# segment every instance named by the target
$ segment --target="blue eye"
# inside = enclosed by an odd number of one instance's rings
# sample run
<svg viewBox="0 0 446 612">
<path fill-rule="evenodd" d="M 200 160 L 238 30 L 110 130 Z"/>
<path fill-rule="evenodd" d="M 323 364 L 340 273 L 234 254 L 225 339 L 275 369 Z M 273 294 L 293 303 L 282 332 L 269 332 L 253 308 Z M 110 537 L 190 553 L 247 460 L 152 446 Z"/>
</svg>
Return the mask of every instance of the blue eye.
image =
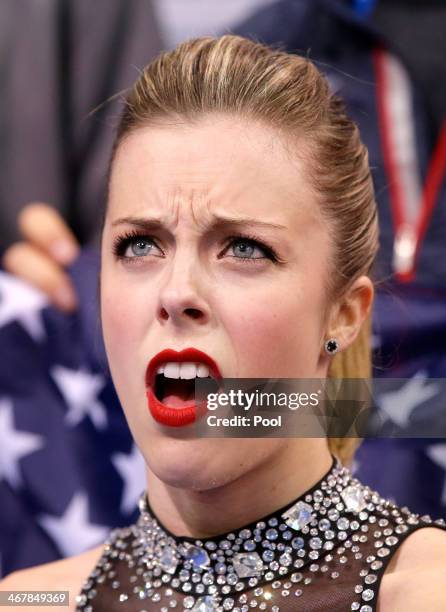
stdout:
<svg viewBox="0 0 446 612">
<path fill-rule="evenodd" d="M 160 250 L 154 241 L 150 236 L 145 236 L 131 233 L 126 235 L 121 236 L 116 239 L 113 245 L 113 253 L 117 258 L 125 260 L 138 260 L 150 254 L 156 249 Z"/>
<path fill-rule="evenodd" d="M 153 244 L 152 245 L 148 239 L 139 239 L 130 241 L 124 253 L 124 256 L 129 257 L 135 256 L 138 257 L 144 256 L 148 254 L 152 248 Z"/>
<path fill-rule="evenodd" d="M 234 253 L 238 250 L 240 256 L 235 255 L 236 258 L 245 259 L 264 259 L 265 257 L 266 249 L 254 240 L 243 238 L 235 238 L 230 244 Z M 261 253 L 257 256 L 252 256 L 256 251 Z"/>
<path fill-rule="evenodd" d="M 113 244 L 113 253 L 119 259 L 136 262 L 147 256 L 160 256 L 155 254 L 157 249 L 162 255 L 161 247 L 158 247 L 153 237 L 134 233 L 130 233 L 116 238 Z M 268 259 L 274 262 L 279 261 L 275 252 L 272 248 L 264 244 L 257 239 L 241 235 L 229 237 L 224 253 L 231 249 L 233 254 L 229 256 L 233 259 L 247 262 Z"/>
</svg>

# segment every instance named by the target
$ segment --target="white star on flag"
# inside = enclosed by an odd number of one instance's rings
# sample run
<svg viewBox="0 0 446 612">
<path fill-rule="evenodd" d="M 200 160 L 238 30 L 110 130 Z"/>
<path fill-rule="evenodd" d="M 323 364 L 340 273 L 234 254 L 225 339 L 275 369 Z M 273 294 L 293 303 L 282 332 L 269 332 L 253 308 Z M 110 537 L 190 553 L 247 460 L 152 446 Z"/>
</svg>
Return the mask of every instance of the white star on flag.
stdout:
<svg viewBox="0 0 446 612">
<path fill-rule="evenodd" d="M 104 377 L 98 374 L 94 374 L 84 369 L 74 370 L 57 365 L 51 369 L 51 374 L 63 396 L 69 408 L 65 418 L 67 424 L 73 427 L 79 424 L 85 416 L 89 416 L 97 429 L 104 429 L 107 424 L 107 419 L 106 410 L 103 404 L 97 399 L 97 395 L 105 385 L 105 381 Z"/>
<path fill-rule="evenodd" d="M 71 556 L 79 554 L 99 544 L 105 540 L 110 531 L 107 527 L 89 523 L 88 510 L 88 502 L 87 497 L 83 492 L 78 492 L 73 497 L 62 515 L 57 517 L 47 514 L 43 514 L 38 517 L 39 522 L 48 533 L 57 545 L 61 553 L 65 556 Z"/>
<path fill-rule="evenodd" d="M 119 473 L 124 483 L 124 487 L 120 509 L 122 513 L 128 514 L 134 510 L 136 506 L 140 495 L 146 486 L 146 468 L 144 460 L 138 448 L 134 445 L 130 454 L 116 453 L 111 457 L 112 462 Z"/>
<path fill-rule="evenodd" d="M 44 307 L 48 305 L 48 300 L 43 292 L 38 291 L 26 283 L 4 272 L 0 272 L 0 327 L 4 326 L 11 322 L 16 321 L 20 323 L 27 332 L 37 343 L 46 337 L 46 333 L 41 316 L 41 312 Z"/>
<path fill-rule="evenodd" d="M 400 387 L 394 391 L 380 394 L 378 398 L 378 404 L 380 411 L 386 415 L 391 421 L 401 427 L 407 427 L 413 410 L 424 402 L 438 394 L 442 388 L 434 382 L 426 384 L 426 380 L 430 380 L 426 371 L 420 370 Z"/>
<path fill-rule="evenodd" d="M 12 402 L 6 399 L 0 399 L 0 480 L 3 475 L 11 485 L 17 488 L 22 482 L 19 466 L 19 460 L 23 457 L 43 447 L 44 445 L 44 438 L 34 433 L 19 431 L 14 428 L 13 421 L 13 407 Z"/>
<path fill-rule="evenodd" d="M 427 446 L 426 453 L 432 461 L 438 465 L 446 471 L 446 444 L 435 444 Z M 441 503 L 446 506 L 446 472 L 445 474 L 445 479 L 441 496 Z"/>
</svg>

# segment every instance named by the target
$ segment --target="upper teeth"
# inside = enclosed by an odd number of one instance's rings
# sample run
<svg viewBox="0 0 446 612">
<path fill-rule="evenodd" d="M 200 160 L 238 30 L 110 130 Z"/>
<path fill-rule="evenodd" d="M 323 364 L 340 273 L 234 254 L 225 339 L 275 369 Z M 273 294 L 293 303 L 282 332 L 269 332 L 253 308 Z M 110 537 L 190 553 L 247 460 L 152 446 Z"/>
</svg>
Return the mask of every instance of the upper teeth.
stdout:
<svg viewBox="0 0 446 612">
<path fill-rule="evenodd" d="M 209 377 L 210 375 L 209 367 L 202 363 L 184 362 L 168 362 L 158 367 L 156 374 L 164 374 L 165 377 L 179 379 L 192 379 L 196 377 Z"/>
</svg>

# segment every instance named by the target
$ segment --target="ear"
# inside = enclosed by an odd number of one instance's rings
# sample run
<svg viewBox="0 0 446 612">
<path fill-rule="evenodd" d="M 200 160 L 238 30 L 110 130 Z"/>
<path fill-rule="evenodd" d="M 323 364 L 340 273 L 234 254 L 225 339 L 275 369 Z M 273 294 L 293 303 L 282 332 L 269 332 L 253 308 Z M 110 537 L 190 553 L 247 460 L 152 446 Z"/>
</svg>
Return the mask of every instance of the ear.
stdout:
<svg viewBox="0 0 446 612">
<path fill-rule="evenodd" d="M 340 346 L 340 350 L 344 350 L 353 343 L 358 334 L 362 324 L 370 312 L 373 303 L 374 289 L 371 279 L 367 276 L 363 275 L 357 279 L 339 299 L 334 305 L 330 317 L 330 322 L 327 331 L 327 338 L 335 337 L 338 341 Z"/>
</svg>

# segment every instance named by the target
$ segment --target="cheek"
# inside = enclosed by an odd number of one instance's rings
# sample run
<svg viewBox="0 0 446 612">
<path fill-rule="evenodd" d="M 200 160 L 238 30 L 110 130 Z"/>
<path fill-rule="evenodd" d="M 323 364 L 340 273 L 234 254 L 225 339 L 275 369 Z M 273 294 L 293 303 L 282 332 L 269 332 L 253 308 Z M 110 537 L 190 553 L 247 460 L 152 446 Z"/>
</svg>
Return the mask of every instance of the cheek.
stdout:
<svg viewBox="0 0 446 612">
<path fill-rule="evenodd" d="M 283 377 L 312 376 L 319 351 L 322 328 L 321 316 L 323 301 L 318 291 L 314 292 L 300 289 L 289 291 L 290 284 L 281 282 L 280 286 L 269 285 L 248 298 L 247 291 L 232 292 L 230 302 L 221 299 L 221 304 L 226 304 L 226 308 L 221 313 L 223 323 L 230 337 L 237 360 L 237 370 L 236 375 L 250 377 L 268 377 L 274 375 Z"/>
<path fill-rule="evenodd" d="M 135 379 L 135 364 L 141 364 L 140 354 L 142 341 L 146 335 L 154 307 L 150 292 L 144 291 L 142 287 L 135 286 L 131 288 L 126 284 L 120 282 L 118 275 L 108 278 L 106 273 L 102 277 L 101 296 L 101 315 L 104 340 L 108 358 L 115 383 L 118 387 L 123 382 Z"/>
</svg>

